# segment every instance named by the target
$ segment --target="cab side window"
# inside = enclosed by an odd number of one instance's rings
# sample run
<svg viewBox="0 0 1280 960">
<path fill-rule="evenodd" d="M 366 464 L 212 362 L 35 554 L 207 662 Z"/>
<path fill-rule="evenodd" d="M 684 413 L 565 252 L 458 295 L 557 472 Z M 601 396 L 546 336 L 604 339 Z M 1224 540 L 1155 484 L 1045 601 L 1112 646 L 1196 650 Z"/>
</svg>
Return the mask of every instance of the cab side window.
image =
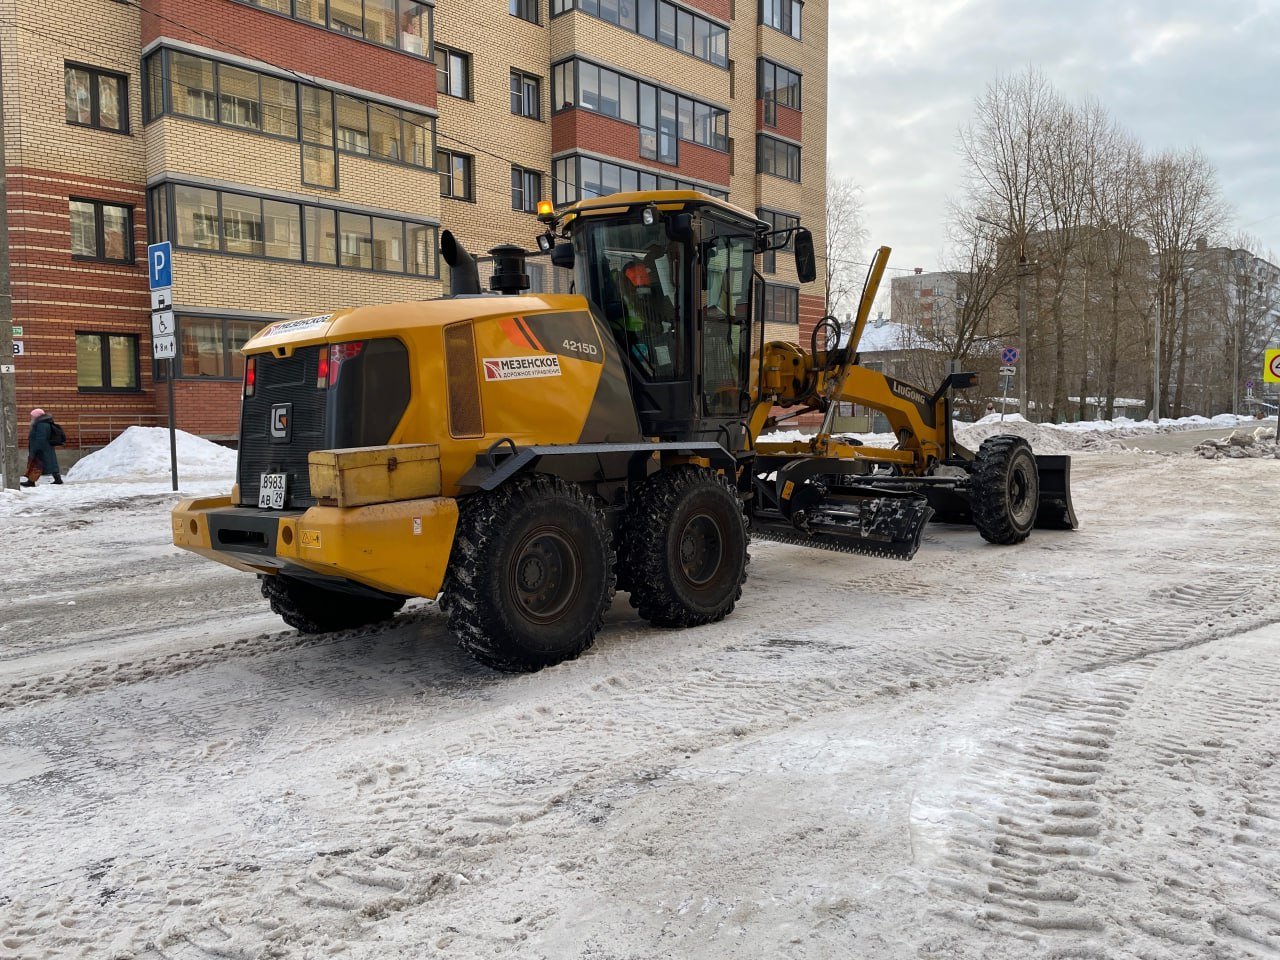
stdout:
<svg viewBox="0 0 1280 960">
<path fill-rule="evenodd" d="M 704 412 L 710 416 L 735 416 L 741 413 L 742 394 L 748 389 L 749 354 L 751 342 L 750 293 L 754 247 L 753 239 L 745 236 L 721 236 L 704 244 L 704 281 L 702 295 L 704 322 L 702 346 L 702 371 Z"/>
</svg>

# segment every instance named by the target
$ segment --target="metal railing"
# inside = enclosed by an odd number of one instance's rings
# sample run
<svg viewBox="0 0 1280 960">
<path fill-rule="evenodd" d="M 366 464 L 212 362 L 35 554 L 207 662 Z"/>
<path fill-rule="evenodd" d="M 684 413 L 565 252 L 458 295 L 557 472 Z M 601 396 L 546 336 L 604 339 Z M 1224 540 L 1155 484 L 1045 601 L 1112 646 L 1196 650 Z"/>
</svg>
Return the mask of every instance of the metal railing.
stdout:
<svg viewBox="0 0 1280 960">
<path fill-rule="evenodd" d="M 130 426 L 165 426 L 167 422 L 166 416 L 159 414 L 90 413 L 77 413 L 74 425 L 68 424 L 63 425 L 68 434 L 67 446 L 74 449 L 89 450 L 104 447 L 121 434 Z"/>
</svg>

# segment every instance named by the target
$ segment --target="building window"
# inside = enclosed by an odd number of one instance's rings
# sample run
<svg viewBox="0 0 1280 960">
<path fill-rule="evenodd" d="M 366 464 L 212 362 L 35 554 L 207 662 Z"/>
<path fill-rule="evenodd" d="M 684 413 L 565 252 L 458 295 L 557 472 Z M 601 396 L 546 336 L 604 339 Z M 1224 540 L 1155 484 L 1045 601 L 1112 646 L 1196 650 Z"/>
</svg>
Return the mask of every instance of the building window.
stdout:
<svg viewBox="0 0 1280 960">
<path fill-rule="evenodd" d="M 763 119 L 766 126 L 777 126 L 777 107 L 781 105 L 797 111 L 801 110 L 801 76 L 796 72 L 762 58 L 759 62 L 758 98 L 763 102 Z"/>
<path fill-rule="evenodd" d="M 437 45 L 436 50 L 437 76 L 437 91 L 442 94 L 465 99 L 470 99 L 471 67 L 471 59 L 469 54 Z"/>
<path fill-rule="evenodd" d="M 69 198 L 71 245 L 72 256 L 77 259 L 124 263 L 134 262 L 132 212 L 132 207 L 105 203 L 97 200 Z"/>
<path fill-rule="evenodd" d="M 539 0 L 509 0 L 509 13 L 534 24 L 539 24 L 539 13 L 538 8 Z"/>
<path fill-rule="evenodd" d="M 138 337 L 133 335 L 76 332 L 77 386 L 81 391 L 135 391 L 139 390 Z"/>
<path fill-rule="evenodd" d="M 777 212 L 761 208 L 756 210 L 758 218 L 768 224 L 770 231 L 798 228 L 800 220 L 798 216 Z M 776 256 L 777 250 L 767 250 L 762 255 L 762 273 L 776 273 Z M 793 250 L 793 236 L 788 238 L 786 245 L 779 249 Z"/>
<path fill-rule="evenodd" d="M 728 66 L 728 31 L 726 27 L 665 0 L 551 0 L 553 17 L 576 9 L 677 50 L 724 68 Z"/>
<path fill-rule="evenodd" d="M 758 138 L 758 149 L 757 164 L 759 172 L 768 174 L 796 182 L 801 181 L 800 156 L 800 149 L 798 145 L 761 134 Z"/>
<path fill-rule="evenodd" d="M 126 134 L 129 130 L 128 113 L 128 89 L 126 76 L 85 66 L 65 64 L 65 103 L 66 123 Z"/>
<path fill-rule="evenodd" d="M 470 201 L 474 200 L 474 161 L 472 156 L 447 150 L 437 150 L 437 166 L 440 172 L 442 197 Z"/>
<path fill-rule="evenodd" d="M 433 26 L 433 9 L 431 5 L 417 0 L 307 0 L 239 0 L 247 4 L 330 30 L 423 57 L 430 55 Z"/>
<path fill-rule="evenodd" d="M 514 115 L 526 117 L 536 120 L 540 118 L 540 78 L 512 69 L 510 77 L 511 91 L 511 111 Z"/>
<path fill-rule="evenodd" d="M 578 107 L 641 126 L 641 157 L 673 164 L 677 162 L 678 153 L 675 141 L 681 139 L 723 151 L 728 151 L 728 112 L 721 109 L 583 60 L 574 59 L 558 64 L 553 68 L 553 102 L 558 110 Z"/>
<path fill-rule="evenodd" d="M 798 302 L 799 290 L 796 288 L 764 283 L 761 292 L 761 314 L 765 322 L 794 325 L 798 325 Z"/>
<path fill-rule="evenodd" d="M 160 50 L 148 57 L 144 64 L 144 89 L 148 90 L 147 116 L 150 120 L 167 113 L 302 142 L 302 167 L 304 183 L 332 188 L 337 187 L 335 150 L 430 169 L 434 153 L 435 119 L 431 116 L 352 96 L 333 94 L 326 90 L 174 51 Z"/>
<path fill-rule="evenodd" d="M 801 19 L 802 3 L 798 0 L 761 0 L 761 22 L 796 39 L 801 39 Z"/>
<path fill-rule="evenodd" d="M 512 166 L 512 208 L 517 211 L 532 213 L 537 213 L 537 205 L 542 196 L 541 173 L 537 171 L 527 169 L 517 166 Z"/>
<path fill-rule="evenodd" d="M 179 184 L 165 184 L 151 189 L 152 236 L 171 240 L 180 248 L 224 253 L 266 259 L 436 278 L 437 226 L 293 201 Z"/>
<path fill-rule="evenodd" d="M 240 351 L 246 342 L 264 326 L 264 322 L 204 317 L 178 316 L 177 321 L 177 334 L 179 346 L 179 357 L 175 367 L 178 378 L 243 380 L 245 358 Z"/>
<path fill-rule="evenodd" d="M 589 157 L 572 156 L 556 159 L 553 164 L 554 186 L 554 202 L 557 207 L 585 199 L 623 191 L 686 190 L 703 192 L 720 199 L 727 199 L 727 191 L 675 178 L 650 171 L 636 169 Z"/>
</svg>

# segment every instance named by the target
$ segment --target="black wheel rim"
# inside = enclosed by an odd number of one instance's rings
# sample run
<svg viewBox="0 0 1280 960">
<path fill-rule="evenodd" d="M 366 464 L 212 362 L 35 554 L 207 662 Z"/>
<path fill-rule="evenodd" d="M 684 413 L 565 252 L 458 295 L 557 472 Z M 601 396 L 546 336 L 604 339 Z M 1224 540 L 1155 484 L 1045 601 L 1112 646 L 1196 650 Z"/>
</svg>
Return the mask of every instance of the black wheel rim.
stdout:
<svg viewBox="0 0 1280 960">
<path fill-rule="evenodd" d="M 1037 497 L 1033 477 L 1029 470 L 1035 469 L 1022 462 L 1014 463 L 1010 473 L 1008 502 L 1010 516 L 1019 527 L 1029 526 L 1037 503 Z"/>
<path fill-rule="evenodd" d="M 511 593 L 522 614 L 533 622 L 543 624 L 555 622 L 571 608 L 581 581 L 581 559 L 575 546 L 557 528 L 541 527 L 527 534 L 514 553 L 509 568 Z"/>
<path fill-rule="evenodd" d="M 724 538 L 716 519 L 704 512 L 690 517 L 681 531 L 679 543 L 679 561 L 682 574 L 688 582 L 695 586 L 703 586 L 712 580 L 722 565 L 724 550 Z"/>
</svg>

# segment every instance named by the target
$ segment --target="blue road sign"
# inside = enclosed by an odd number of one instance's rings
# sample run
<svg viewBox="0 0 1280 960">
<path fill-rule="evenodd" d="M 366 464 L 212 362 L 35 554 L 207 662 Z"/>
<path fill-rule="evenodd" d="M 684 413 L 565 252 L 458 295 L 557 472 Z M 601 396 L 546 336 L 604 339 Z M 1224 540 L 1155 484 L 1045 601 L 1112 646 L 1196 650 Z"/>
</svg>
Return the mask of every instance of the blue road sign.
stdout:
<svg viewBox="0 0 1280 960">
<path fill-rule="evenodd" d="M 172 287 L 172 266 L 171 243 L 166 241 L 149 245 L 148 250 L 149 286 L 151 290 Z"/>
<path fill-rule="evenodd" d="M 1001 360 L 1002 364 L 1008 365 L 1017 363 L 1020 357 L 1020 350 L 1016 347 L 1004 347 L 1001 352 Z"/>
</svg>

